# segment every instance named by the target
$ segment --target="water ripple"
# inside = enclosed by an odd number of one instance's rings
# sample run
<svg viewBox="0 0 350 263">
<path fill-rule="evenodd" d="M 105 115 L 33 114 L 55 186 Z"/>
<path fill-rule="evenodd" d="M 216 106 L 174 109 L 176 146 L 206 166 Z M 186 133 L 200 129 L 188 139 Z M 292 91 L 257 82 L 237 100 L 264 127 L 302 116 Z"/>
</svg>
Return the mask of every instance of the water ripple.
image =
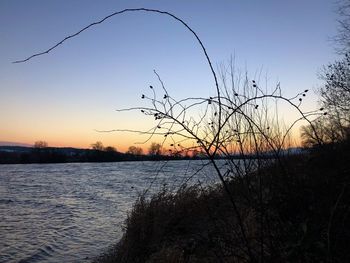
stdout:
<svg viewBox="0 0 350 263">
<path fill-rule="evenodd" d="M 151 192 L 159 190 L 163 184 L 174 185 L 181 183 L 188 175 L 203 164 L 199 161 L 191 161 L 192 170 L 188 172 L 189 161 L 171 161 L 166 164 L 159 162 L 105 163 L 49 164 L 13 165 L 0 165 L 0 262 L 6 263 L 15 262 L 24 262 L 28 263 L 41 262 L 85 262 L 98 255 L 121 237 L 121 227 L 128 211 L 140 192 L 151 186 Z M 199 175 L 201 179 L 210 177 L 211 172 L 203 170 Z"/>
</svg>

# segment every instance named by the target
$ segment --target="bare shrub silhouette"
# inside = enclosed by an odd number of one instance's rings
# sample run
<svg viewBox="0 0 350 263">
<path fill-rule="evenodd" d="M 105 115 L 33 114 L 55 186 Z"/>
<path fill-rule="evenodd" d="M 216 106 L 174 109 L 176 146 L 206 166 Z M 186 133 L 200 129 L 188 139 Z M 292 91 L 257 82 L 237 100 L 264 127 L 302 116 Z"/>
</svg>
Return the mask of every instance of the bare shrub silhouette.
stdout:
<svg viewBox="0 0 350 263">
<path fill-rule="evenodd" d="M 244 244 L 244 246 L 235 246 L 239 251 L 239 256 L 251 262 L 270 254 L 273 247 L 268 246 L 268 234 L 271 230 L 269 225 L 264 223 L 272 220 L 266 201 L 271 197 L 264 191 L 271 188 L 272 180 L 265 178 L 266 168 L 278 163 L 279 171 L 287 176 L 287 172 L 284 169 L 283 156 L 286 150 L 291 144 L 289 134 L 295 124 L 312 116 L 318 116 L 323 113 L 315 111 L 305 113 L 300 110 L 301 100 L 308 91 L 304 91 L 291 98 L 283 97 L 278 84 L 269 94 L 260 88 L 258 82 L 249 78 L 246 73 L 243 78 L 235 79 L 234 66 L 231 64 L 220 69 L 221 91 L 221 104 L 216 96 L 206 98 L 196 97 L 177 100 L 167 91 L 164 83 L 156 72 L 160 85 L 161 95 L 159 96 L 157 87 L 150 87 L 151 95 L 142 94 L 141 98 L 147 101 L 150 106 L 124 109 L 118 111 L 129 111 L 136 110 L 141 111 L 144 115 L 154 117 L 155 125 L 148 130 L 135 132 L 148 136 L 146 142 L 157 136 L 163 136 L 163 144 L 173 148 L 173 152 L 182 153 L 192 151 L 203 152 L 213 166 L 237 220 L 235 224 L 236 229 L 231 237 L 235 243 Z M 277 101 L 283 101 L 300 113 L 300 118 L 293 122 L 289 126 L 285 125 L 278 115 Z M 231 179 L 238 183 L 244 189 L 249 189 L 245 202 L 237 193 L 241 190 L 231 188 Z M 257 224 L 255 229 L 251 229 L 250 224 L 253 220 Z M 190 112 L 203 112 L 196 116 Z M 321 140 L 317 135 L 315 129 L 316 140 Z M 221 159 L 226 160 L 223 166 Z M 283 180 L 288 183 L 287 177 Z"/>
</svg>

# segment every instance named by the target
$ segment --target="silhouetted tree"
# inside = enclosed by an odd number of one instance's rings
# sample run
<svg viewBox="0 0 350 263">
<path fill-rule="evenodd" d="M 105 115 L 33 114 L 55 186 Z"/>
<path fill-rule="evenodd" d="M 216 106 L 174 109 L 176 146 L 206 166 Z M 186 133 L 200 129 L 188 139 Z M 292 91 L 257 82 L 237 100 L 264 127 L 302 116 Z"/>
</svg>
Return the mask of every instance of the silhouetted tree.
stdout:
<svg viewBox="0 0 350 263">
<path fill-rule="evenodd" d="M 148 150 L 149 155 L 155 156 L 156 155 L 161 155 L 162 151 L 162 145 L 158 143 L 153 142 L 150 146 Z"/>
<path fill-rule="evenodd" d="M 127 149 L 129 150 L 126 152 L 127 154 L 138 155 L 142 155 L 143 153 L 143 151 L 141 147 L 131 146 Z"/>
<path fill-rule="evenodd" d="M 334 123 L 332 123 L 330 119 L 326 116 L 324 116 L 313 123 L 313 128 L 309 125 L 301 127 L 301 135 L 303 146 L 308 147 L 312 147 L 319 144 L 320 142 L 325 143 L 333 143 L 342 140 L 342 128 L 338 129 L 340 128 Z"/>
<path fill-rule="evenodd" d="M 314 123 L 314 129 L 312 130 L 310 126 L 303 126 L 301 129 L 301 135 L 305 146 L 312 146 L 318 143 L 317 137 L 324 143 L 332 143 L 346 140 L 350 134 L 350 53 L 346 53 L 343 59 L 330 64 L 324 67 L 323 71 L 319 77 L 324 81 L 324 85 L 319 90 L 320 96 L 321 110 L 324 111 L 324 115 L 316 121 Z"/>
<path fill-rule="evenodd" d="M 323 78 L 325 82 L 324 86 L 320 90 L 323 107 L 327 109 L 327 124 L 329 128 L 337 131 L 336 133 L 337 137 L 335 138 L 337 141 L 346 139 L 349 135 L 350 119 L 350 53 L 346 53 L 343 59 L 340 60 L 328 65 L 328 66 L 324 71 Z"/>
<path fill-rule="evenodd" d="M 39 149 L 47 148 L 48 147 L 48 143 L 45 141 L 36 141 L 34 144 L 34 148 Z"/>
<path fill-rule="evenodd" d="M 107 152 L 117 152 L 117 149 L 115 147 L 111 146 L 108 146 L 103 149 Z"/>
<path fill-rule="evenodd" d="M 103 151 L 104 149 L 103 143 L 99 141 L 98 141 L 95 143 L 91 144 L 91 148 L 94 150 L 99 151 Z"/>
<path fill-rule="evenodd" d="M 350 101 L 350 53 L 346 53 L 343 59 L 330 64 L 324 68 L 321 77 L 325 82 L 324 86 L 320 90 L 321 100 L 323 105 L 327 110 L 328 114 L 342 122 L 349 123 Z"/>
</svg>

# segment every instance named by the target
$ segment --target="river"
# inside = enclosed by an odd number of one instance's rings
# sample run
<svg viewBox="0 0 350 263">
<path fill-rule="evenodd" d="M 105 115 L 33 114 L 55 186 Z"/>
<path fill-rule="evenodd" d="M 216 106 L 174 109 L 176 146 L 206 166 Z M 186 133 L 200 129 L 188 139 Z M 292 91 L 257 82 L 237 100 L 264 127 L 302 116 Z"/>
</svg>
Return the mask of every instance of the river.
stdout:
<svg viewBox="0 0 350 263">
<path fill-rule="evenodd" d="M 215 176 L 210 166 L 203 167 L 204 161 L 137 162 L 99 163 L 30 164 L 18 165 L 0 165 L 0 262 L 4 263 L 11 262 L 88 262 L 119 240 L 122 235 L 123 222 L 139 194 L 148 189 L 150 193 L 160 190 L 165 185 L 173 190 L 191 177 L 189 183 L 215 181 Z"/>
</svg>

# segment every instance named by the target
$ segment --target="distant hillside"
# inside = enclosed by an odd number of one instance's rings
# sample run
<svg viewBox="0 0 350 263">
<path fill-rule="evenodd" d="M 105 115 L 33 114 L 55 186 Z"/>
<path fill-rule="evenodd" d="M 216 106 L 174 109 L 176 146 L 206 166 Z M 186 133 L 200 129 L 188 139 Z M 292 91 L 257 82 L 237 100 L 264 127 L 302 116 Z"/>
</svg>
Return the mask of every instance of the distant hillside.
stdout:
<svg viewBox="0 0 350 263">
<path fill-rule="evenodd" d="M 29 144 L 16 142 L 4 141 L 0 141 L 0 146 L 18 146 L 27 147 L 31 147 L 34 145 Z"/>
</svg>

